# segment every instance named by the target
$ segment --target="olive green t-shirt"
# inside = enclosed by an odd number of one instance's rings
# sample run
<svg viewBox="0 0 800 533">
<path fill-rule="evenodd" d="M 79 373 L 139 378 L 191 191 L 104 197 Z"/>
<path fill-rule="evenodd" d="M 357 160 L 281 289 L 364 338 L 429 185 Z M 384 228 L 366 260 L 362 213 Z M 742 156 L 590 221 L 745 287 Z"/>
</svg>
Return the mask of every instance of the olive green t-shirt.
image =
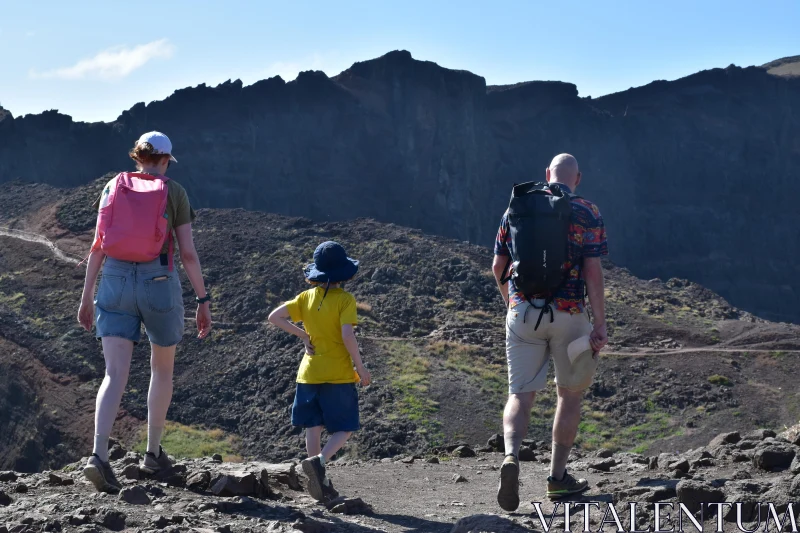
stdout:
<svg viewBox="0 0 800 533">
<path fill-rule="evenodd" d="M 170 179 L 166 182 L 168 191 L 166 212 L 167 218 L 167 235 L 172 234 L 175 228 L 194 221 L 196 218 L 196 214 L 189 201 L 188 195 L 183 187 L 175 181 Z M 114 177 L 106 186 L 98 199 L 94 202 L 94 208 L 99 210 L 104 197 L 110 192 L 111 187 L 115 186 Z M 169 247 L 169 241 L 167 238 L 161 252 L 163 254 L 168 253 Z"/>
</svg>

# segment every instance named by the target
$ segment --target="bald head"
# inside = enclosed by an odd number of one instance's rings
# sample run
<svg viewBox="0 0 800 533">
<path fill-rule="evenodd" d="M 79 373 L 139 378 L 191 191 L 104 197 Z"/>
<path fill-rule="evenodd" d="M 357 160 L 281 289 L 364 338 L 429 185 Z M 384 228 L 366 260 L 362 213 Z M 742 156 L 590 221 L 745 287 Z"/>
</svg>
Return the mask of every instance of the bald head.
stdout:
<svg viewBox="0 0 800 533">
<path fill-rule="evenodd" d="M 546 172 L 548 182 L 555 182 L 564 184 L 574 191 L 580 181 L 580 173 L 578 163 L 575 157 L 569 154 L 563 153 L 554 157 L 549 166 Z"/>
</svg>

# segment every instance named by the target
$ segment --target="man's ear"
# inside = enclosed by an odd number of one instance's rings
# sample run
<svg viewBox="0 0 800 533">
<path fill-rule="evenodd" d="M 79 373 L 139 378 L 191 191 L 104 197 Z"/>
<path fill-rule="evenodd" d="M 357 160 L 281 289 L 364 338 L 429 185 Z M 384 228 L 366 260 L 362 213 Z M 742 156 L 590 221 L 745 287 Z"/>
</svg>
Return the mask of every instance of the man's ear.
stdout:
<svg viewBox="0 0 800 533">
<path fill-rule="evenodd" d="M 577 188 L 581 182 L 582 176 L 581 172 L 579 171 L 577 174 L 576 182 L 575 185 L 576 190 Z"/>
<path fill-rule="evenodd" d="M 549 166 L 546 170 L 546 182 L 549 183 L 550 183 L 551 179 L 551 172 Z"/>
</svg>

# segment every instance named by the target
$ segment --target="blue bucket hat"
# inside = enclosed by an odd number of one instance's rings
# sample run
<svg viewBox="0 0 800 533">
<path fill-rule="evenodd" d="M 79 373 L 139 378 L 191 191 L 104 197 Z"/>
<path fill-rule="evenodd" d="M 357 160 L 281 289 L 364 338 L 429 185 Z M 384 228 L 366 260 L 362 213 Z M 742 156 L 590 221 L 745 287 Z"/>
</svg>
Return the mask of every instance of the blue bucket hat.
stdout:
<svg viewBox="0 0 800 533">
<path fill-rule="evenodd" d="M 314 252 L 314 263 L 305 267 L 304 271 L 305 277 L 311 281 L 325 283 L 339 283 L 350 279 L 357 273 L 359 266 L 359 261 L 349 258 L 344 248 L 336 242 L 332 241 L 328 241 L 319 245 Z"/>
</svg>

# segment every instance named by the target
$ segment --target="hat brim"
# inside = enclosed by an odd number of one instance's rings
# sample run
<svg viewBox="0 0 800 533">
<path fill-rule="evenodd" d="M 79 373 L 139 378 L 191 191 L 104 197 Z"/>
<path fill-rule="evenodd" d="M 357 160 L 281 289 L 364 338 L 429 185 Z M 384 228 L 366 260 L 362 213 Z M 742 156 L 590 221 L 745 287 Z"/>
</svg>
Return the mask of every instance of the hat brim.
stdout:
<svg viewBox="0 0 800 533">
<path fill-rule="evenodd" d="M 177 163 L 178 162 L 176 158 L 174 156 L 170 155 L 170 161 Z"/>
<path fill-rule="evenodd" d="M 308 281 L 337 283 L 351 279 L 358 272 L 359 266 L 359 261 L 347 257 L 347 263 L 343 264 L 336 268 L 327 271 L 323 271 L 317 268 L 316 264 L 310 264 L 305 267 L 304 274 Z"/>
</svg>

